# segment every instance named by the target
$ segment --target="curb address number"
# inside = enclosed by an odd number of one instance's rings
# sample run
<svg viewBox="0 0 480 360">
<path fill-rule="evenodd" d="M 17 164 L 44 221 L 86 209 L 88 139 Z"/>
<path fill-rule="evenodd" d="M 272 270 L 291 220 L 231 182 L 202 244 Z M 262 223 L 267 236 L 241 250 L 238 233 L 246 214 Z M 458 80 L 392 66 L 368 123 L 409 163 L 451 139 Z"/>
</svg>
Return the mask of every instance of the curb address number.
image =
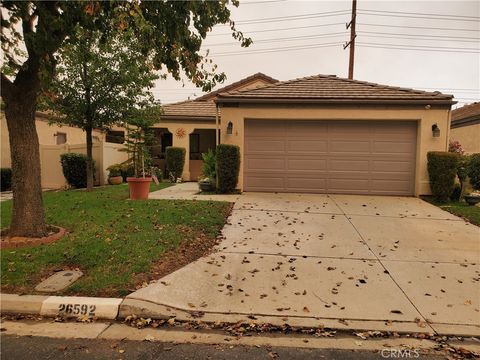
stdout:
<svg viewBox="0 0 480 360">
<path fill-rule="evenodd" d="M 77 315 L 82 315 L 95 316 L 96 305 L 78 304 L 59 304 L 59 312 L 62 313 Z"/>
</svg>

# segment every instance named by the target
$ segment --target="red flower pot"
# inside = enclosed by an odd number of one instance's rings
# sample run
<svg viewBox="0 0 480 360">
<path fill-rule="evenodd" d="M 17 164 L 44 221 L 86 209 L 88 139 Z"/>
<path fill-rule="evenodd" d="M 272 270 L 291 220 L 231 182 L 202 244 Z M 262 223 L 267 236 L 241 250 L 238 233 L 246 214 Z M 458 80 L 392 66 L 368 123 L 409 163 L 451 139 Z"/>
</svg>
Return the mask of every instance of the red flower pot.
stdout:
<svg viewBox="0 0 480 360">
<path fill-rule="evenodd" d="M 128 177 L 127 180 L 129 188 L 130 195 L 130 199 L 135 200 L 143 200 L 148 199 L 150 184 L 152 180 L 151 177 L 140 178 L 132 177 Z"/>
</svg>

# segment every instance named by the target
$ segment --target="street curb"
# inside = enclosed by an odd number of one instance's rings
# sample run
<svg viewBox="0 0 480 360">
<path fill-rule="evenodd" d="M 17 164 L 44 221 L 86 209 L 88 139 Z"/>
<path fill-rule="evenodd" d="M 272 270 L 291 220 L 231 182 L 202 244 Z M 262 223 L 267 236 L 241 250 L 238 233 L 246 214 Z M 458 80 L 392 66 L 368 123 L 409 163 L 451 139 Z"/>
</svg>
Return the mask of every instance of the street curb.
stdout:
<svg viewBox="0 0 480 360">
<path fill-rule="evenodd" d="M 60 316 L 69 318 L 90 317 L 94 317 L 98 319 L 115 320 L 118 315 L 120 305 L 124 299 L 118 298 L 78 297 L 72 296 L 27 295 L 6 294 L 0 293 L 0 312 L 3 314 L 22 314 L 52 317 Z"/>
</svg>

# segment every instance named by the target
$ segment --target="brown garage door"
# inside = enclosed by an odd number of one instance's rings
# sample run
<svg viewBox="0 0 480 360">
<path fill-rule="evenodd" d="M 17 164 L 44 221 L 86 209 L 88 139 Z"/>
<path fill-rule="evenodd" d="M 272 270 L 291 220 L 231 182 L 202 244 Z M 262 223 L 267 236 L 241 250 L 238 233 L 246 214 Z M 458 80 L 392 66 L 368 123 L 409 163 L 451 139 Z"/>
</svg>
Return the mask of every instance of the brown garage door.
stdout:
<svg viewBox="0 0 480 360">
<path fill-rule="evenodd" d="M 416 142 L 416 121 L 346 121 L 262 120 L 246 120 L 245 133 L 244 191 L 334 193 L 401 195 L 412 195 L 414 191 L 415 156 Z"/>
</svg>

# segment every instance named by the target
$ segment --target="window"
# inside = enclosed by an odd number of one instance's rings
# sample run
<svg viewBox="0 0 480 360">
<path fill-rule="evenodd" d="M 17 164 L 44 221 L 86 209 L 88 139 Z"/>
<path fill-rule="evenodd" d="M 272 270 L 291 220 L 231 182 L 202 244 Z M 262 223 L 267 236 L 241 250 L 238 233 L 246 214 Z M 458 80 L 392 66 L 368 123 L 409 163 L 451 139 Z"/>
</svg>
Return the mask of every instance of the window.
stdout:
<svg viewBox="0 0 480 360">
<path fill-rule="evenodd" d="M 58 132 L 54 135 L 56 138 L 56 144 L 58 145 L 65 144 L 67 141 L 67 134 L 62 132 Z"/>
<path fill-rule="evenodd" d="M 106 136 L 106 142 L 113 143 L 123 144 L 125 140 L 125 132 L 123 131 L 118 131 L 108 130 Z"/>
</svg>

